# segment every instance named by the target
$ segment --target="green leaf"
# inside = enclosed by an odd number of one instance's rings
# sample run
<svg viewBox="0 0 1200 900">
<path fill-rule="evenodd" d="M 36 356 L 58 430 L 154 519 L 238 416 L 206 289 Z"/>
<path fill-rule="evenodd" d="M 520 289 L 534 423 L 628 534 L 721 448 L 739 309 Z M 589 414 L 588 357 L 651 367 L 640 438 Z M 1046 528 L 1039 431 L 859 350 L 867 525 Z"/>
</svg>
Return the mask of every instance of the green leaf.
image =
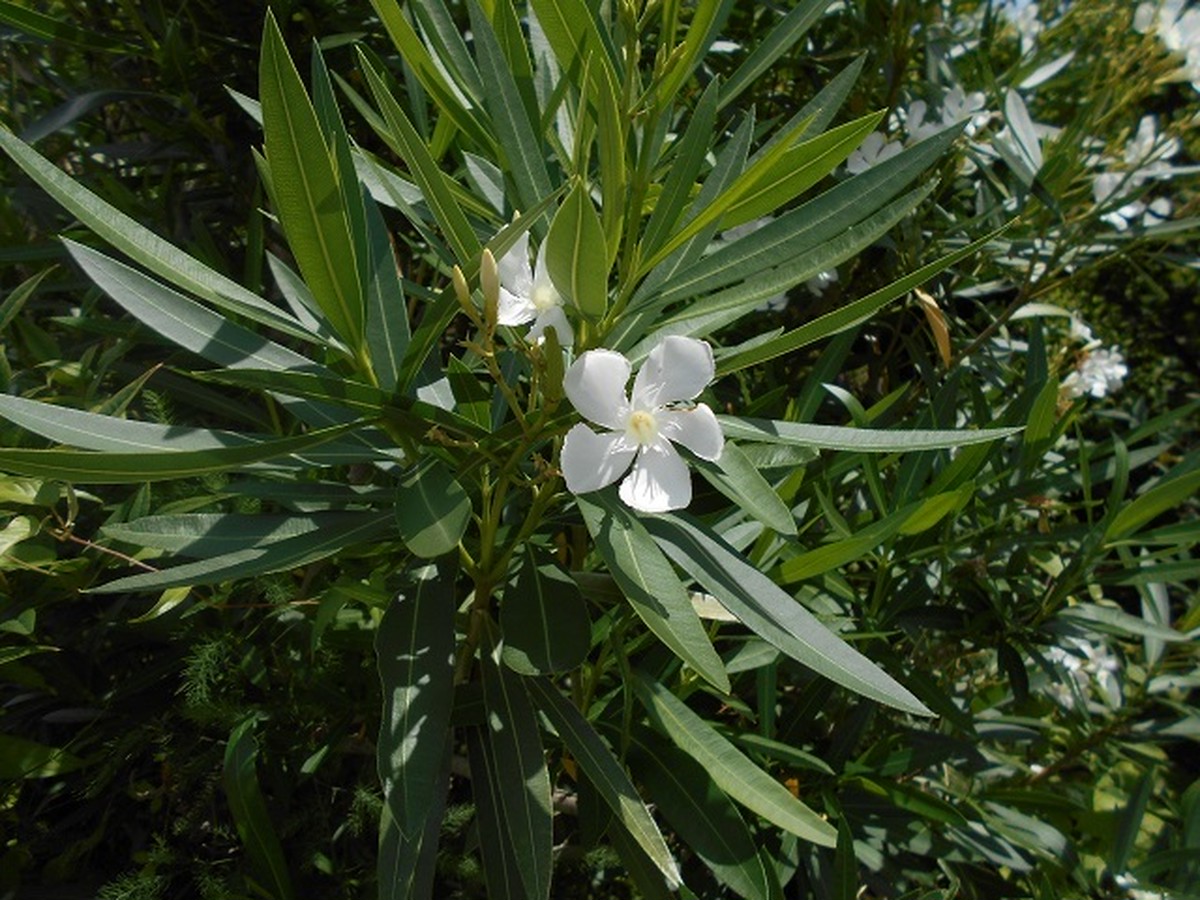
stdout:
<svg viewBox="0 0 1200 900">
<path fill-rule="evenodd" d="M 292 318 L 228 278 L 202 264 L 79 185 L 5 128 L 0 125 L 0 147 L 44 190 L 85 225 L 114 247 L 159 276 L 221 308 L 274 328 L 285 334 L 309 343 L 317 341 L 316 337 Z"/>
<path fill-rule="evenodd" d="M 1136 842 L 1143 830 L 1142 826 L 1148 804 L 1154 792 L 1157 773 L 1152 768 L 1139 779 L 1131 794 L 1128 802 L 1118 817 L 1117 828 L 1109 855 L 1109 870 L 1118 874 L 1126 871 Z"/>
<path fill-rule="evenodd" d="M 736 806 L 715 783 L 702 766 L 687 754 L 664 741 L 647 728 L 639 728 L 632 734 L 631 761 L 656 806 L 687 847 L 701 858 L 719 880 L 747 900 L 774 900 L 783 896 L 774 868 L 764 864 L 755 840 Z"/>
<path fill-rule="evenodd" d="M 476 2 L 469 2 L 468 7 L 477 56 L 488 89 L 483 92 L 483 101 L 489 113 L 497 135 L 502 167 L 515 183 L 520 208 L 528 209 L 554 190 L 543 157 L 542 144 L 537 121 L 531 121 L 508 62 L 489 21 Z"/>
<path fill-rule="evenodd" d="M 714 78 L 705 90 L 691 114 L 687 128 L 679 142 L 666 179 L 642 238 L 640 252 L 645 255 L 655 253 L 668 239 L 692 193 L 697 176 L 709 150 L 716 122 L 718 92 L 720 88 L 719 78 Z"/>
<path fill-rule="evenodd" d="M 306 451 L 361 426 L 357 423 L 348 423 L 298 436 L 265 441 L 245 446 L 224 447 L 191 451 L 106 453 L 70 450 L 36 450 L 0 448 L 0 469 L 24 475 L 78 483 L 105 484 L 130 484 L 178 479 L 229 470 Z"/>
<path fill-rule="evenodd" d="M 717 785 L 734 799 L 778 826 L 806 840 L 828 847 L 836 846 L 836 830 L 744 755 L 660 683 L 642 673 L 635 673 L 632 686 L 654 725 L 707 771 Z"/>
<path fill-rule="evenodd" d="M 558 688 L 549 680 L 539 677 L 528 679 L 527 686 L 536 705 L 546 717 L 567 749 L 590 780 L 603 800 L 664 877 L 670 890 L 676 890 L 681 883 L 679 871 L 657 826 L 628 776 L 608 747 L 575 706 L 563 697 Z"/>
<path fill-rule="evenodd" d="M 693 458 L 692 463 L 705 478 L 727 497 L 737 503 L 740 509 L 781 534 L 794 536 L 798 531 L 791 511 L 759 471 L 736 445 L 727 441 L 720 457 L 715 463 Z"/>
<path fill-rule="evenodd" d="M 439 806 L 439 791 L 445 790 L 445 780 L 438 777 L 447 749 L 454 690 L 453 677 L 456 603 L 453 568 L 446 569 L 412 581 L 393 599 L 385 611 L 375 636 L 375 652 L 384 701 L 377 751 L 377 766 L 386 804 L 405 840 L 417 841 L 429 825 L 430 810 Z"/>
<path fill-rule="evenodd" d="M 777 144 L 748 165 L 702 207 L 693 206 L 695 214 L 680 228 L 653 254 L 641 264 L 637 274 L 642 275 L 648 272 L 678 249 L 710 227 L 716 226 L 737 204 L 758 193 L 764 186 L 766 177 L 777 169 L 779 163 L 792 148 L 792 144 L 808 126 L 807 120 L 791 124 L 790 132 L 776 136 Z"/>
<path fill-rule="evenodd" d="M 955 491 L 937 494 L 930 496 L 923 500 L 913 513 L 907 517 L 898 529 L 898 533 L 904 535 L 914 535 L 930 529 L 947 516 L 963 508 L 974 494 L 974 484 L 967 484 Z"/>
<path fill-rule="evenodd" d="M 694 577 L 748 628 L 789 656 L 844 687 L 869 698 L 913 714 L 929 715 L 929 711 L 911 693 L 859 652 L 843 641 L 757 568 L 751 565 L 723 540 L 689 516 L 671 515 L 647 520 L 648 531 L 673 561 Z"/>
<path fill-rule="evenodd" d="M 472 769 L 472 786 L 479 813 L 481 844 L 490 897 L 524 900 L 544 900 L 549 897 L 553 842 L 551 788 L 536 716 L 524 689 L 521 678 L 494 660 L 495 648 L 485 643 L 480 661 L 487 724 L 469 731 Z M 511 884 L 514 872 L 519 885 Z"/>
<path fill-rule="evenodd" d="M 564 296 L 584 317 L 594 320 L 603 317 L 607 304 L 608 262 L 603 228 L 581 180 L 577 181 L 555 215 L 546 238 L 546 264 L 553 283 Z"/>
<path fill-rule="evenodd" d="M 272 437 L 137 421 L 107 416 L 6 395 L 0 395 L 0 417 L 48 440 L 85 450 L 124 452 L 202 451 L 211 449 L 260 446 Z M 290 457 L 286 461 L 289 466 L 331 464 L 368 459 L 363 447 L 340 440 L 331 440 L 305 454 L 304 458 Z"/>
<path fill-rule="evenodd" d="M 717 417 L 727 439 L 859 452 L 905 452 L 946 448 L 987 442 L 1009 437 L 1021 431 L 1020 427 L 973 430 L 874 430 L 760 419 L 734 417 L 722 415 Z"/>
<path fill-rule="evenodd" d="M 284 44 L 273 14 L 268 10 L 260 61 L 260 98 L 262 106 L 265 153 L 270 170 L 277 213 L 297 262 L 313 297 L 337 333 L 356 354 L 363 354 L 364 293 L 359 281 L 357 256 L 368 248 L 355 246 L 338 175 L 312 104 Z"/>
<path fill-rule="evenodd" d="M 1180 505 L 1200 488 L 1200 472 L 1193 472 L 1176 477 L 1164 479 L 1154 487 L 1124 505 L 1108 527 L 1105 536 L 1106 541 L 1126 538 L 1163 513 Z"/>
<path fill-rule="evenodd" d="M 314 530 L 248 547 L 244 541 L 240 549 L 154 572 L 147 572 L 117 579 L 92 588 L 92 592 L 102 593 L 159 590 L 172 587 L 214 583 L 297 568 L 328 557 L 349 546 L 375 540 L 386 534 L 392 528 L 392 516 L 386 513 L 369 513 L 354 516 L 354 523 L 339 528 Z"/>
<path fill-rule="evenodd" d="M 407 66 L 444 115 L 477 145 L 491 151 L 495 149 L 491 136 L 460 99 L 461 94 L 446 80 L 440 60 L 436 62 L 402 11 L 397 0 L 371 0 L 372 5 Z"/>
<path fill-rule="evenodd" d="M 918 503 L 913 503 L 855 532 L 848 537 L 825 544 L 784 560 L 779 567 L 778 582 L 785 584 L 812 578 L 859 559 L 896 534 L 917 511 Z"/>
<path fill-rule="evenodd" d="M 401 536 L 410 551 L 420 557 L 431 558 L 446 554 L 455 548 L 469 524 L 472 509 L 470 499 L 451 473 L 437 460 L 431 459 L 418 464 L 405 475 L 397 489 L 395 511 Z"/>
<path fill-rule="evenodd" d="M 401 396 L 389 395 L 380 389 L 323 372 L 312 373 L 291 371 L 240 369 L 192 373 L 192 377 L 202 380 L 263 390 L 286 396 L 307 398 L 362 413 L 379 414 L 420 438 L 435 425 L 456 433 L 476 437 L 485 437 L 489 431 L 458 414 L 426 402 Z"/>
<path fill-rule="evenodd" d="M 1125 637 L 1149 637 L 1169 642 L 1174 642 L 1190 640 L 1195 634 L 1177 631 L 1167 626 L 1154 623 L 1140 617 L 1131 615 L 1119 609 L 1087 603 L 1080 603 L 1062 610 L 1056 618 L 1071 624 L 1081 626 L 1088 629 Z"/>
<path fill-rule="evenodd" d="M 732 75 L 721 91 L 719 107 L 724 108 L 740 95 L 765 71 L 794 46 L 821 16 L 829 5 L 830 0 L 802 0 L 768 32 Z"/>
<path fill-rule="evenodd" d="M 321 530 L 335 532 L 355 527 L 379 516 L 377 512 L 326 512 L 309 514 L 259 515 L 224 513 L 168 514 L 142 517 L 129 522 L 108 523 L 101 527 L 106 536 L 137 546 L 164 550 L 194 558 L 216 556 L 252 546 L 258 546 Z"/>
<path fill-rule="evenodd" d="M 864 322 L 887 305 L 951 266 L 974 254 L 1009 227 L 1010 223 L 1002 228 L 934 261 L 878 290 L 837 310 L 826 314 L 800 327 L 759 344 L 733 356 L 723 358 L 717 366 L 717 376 L 740 370 L 801 348 Z"/>
<path fill-rule="evenodd" d="M 745 280 L 756 274 L 779 266 L 781 260 L 790 260 L 821 246 L 851 227 L 869 218 L 901 194 L 905 187 L 934 162 L 950 147 L 958 133 L 958 129 L 949 129 L 901 152 L 896 156 L 834 187 L 758 229 L 706 256 L 677 274 L 664 287 L 658 302 L 665 304 L 702 295 Z"/>
<path fill-rule="evenodd" d="M 360 65 L 374 97 L 382 112 L 391 136 L 400 150 L 412 176 L 437 222 L 445 234 L 464 269 L 471 260 L 477 261 L 481 246 L 449 184 L 449 179 L 439 168 L 428 147 L 369 60 L 360 52 Z"/>
<path fill-rule="evenodd" d="M 366 342 L 376 380 L 380 388 L 389 392 L 395 389 L 401 369 L 401 364 L 410 340 L 407 309 L 397 260 L 393 249 L 389 232 L 377 205 L 369 196 L 364 196 L 368 244 L 367 248 L 369 262 L 366 301 Z"/>
<path fill-rule="evenodd" d="M 507 666 L 524 675 L 544 674 L 568 671 L 578 666 L 585 658 L 590 648 L 591 628 L 586 605 L 576 583 L 565 570 L 551 561 L 540 562 L 534 547 L 528 546 L 515 586 L 505 592 L 501 604 L 500 621 L 504 636 L 502 659 Z"/>
<path fill-rule="evenodd" d="M 815 248 L 720 292 L 698 299 L 661 323 L 652 340 L 658 341 L 665 334 L 679 334 L 697 337 L 704 337 L 752 312 L 765 301 L 792 288 L 801 282 L 858 254 L 876 242 L 909 216 L 931 191 L 933 185 L 926 185 L 901 197 L 868 219 L 854 225 Z M 646 339 L 628 354 L 636 362 L 649 352 L 650 339 Z M 654 308 L 661 309 L 661 298 Z"/>
<path fill-rule="evenodd" d="M 5 0 L 0 0 L 0 21 L 24 33 L 53 44 L 69 44 L 100 52 L 113 52 L 138 56 L 143 54 L 138 48 L 91 30 L 75 27 L 70 23 Z"/>
<path fill-rule="evenodd" d="M 258 716 L 251 716 L 236 727 L 231 734 L 225 750 L 223 782 L 231 813 L 240 839 L 246 850 L 261 889 L 276 900 L 289 900 L 294 894 L 281 844 L 272 824 L 259 783 L 256 767 L 258 748 L 253 733 Z"/>
<path fill-rule="evenodd" d="M 848 157 L 877 126 L 884 114 L 874 113 L 841 125 L 786 150 L 775 163 L 760 174 L 741 191 L 737 200 L 728 207 L 722 220 L 723 226 L 727 228 L 774 212 L 818 182 Z M 802 122 L 806 129 L 808 122 Z"/>
<path fill-rule="evenodd" d="M 84 762 L 62 749 L 48 746 L 7 734 L 0 734 L 0 778 L 10 780 L 53 777 L 81 767 Z"/>
<path fill-rule="evenodd" d="M 622 592 L 645 623 L 667 646 L 721 692 L 727 693 L 730 687 L 728 677 L 687 594 L 671 566 L 641 523 L 621 504 L 613 500 L 613 491 L 606 491 L 575 498 L 597 549 Z"/>
<path fill-rule="evenodd" d="M 309 359 L 281 345 L 268 340 L 162 285 L 147 276 L 88 247 L 65 240 L 68 251 L 89 278 L 131 315 L 146 326 L 182 347 L 219 366 L 273 369 L 300 369 L 323 371 L 321 367 Z"/>
<path fill-rule="evenodd" d="M 859 892 L 858 863 L 854 847 L 853 836 L 847 818 L 843 814 L 838 821 L 838 837 L 835 852 L 831 891 L 831 900 L 855 900 Z"/>
</svg>

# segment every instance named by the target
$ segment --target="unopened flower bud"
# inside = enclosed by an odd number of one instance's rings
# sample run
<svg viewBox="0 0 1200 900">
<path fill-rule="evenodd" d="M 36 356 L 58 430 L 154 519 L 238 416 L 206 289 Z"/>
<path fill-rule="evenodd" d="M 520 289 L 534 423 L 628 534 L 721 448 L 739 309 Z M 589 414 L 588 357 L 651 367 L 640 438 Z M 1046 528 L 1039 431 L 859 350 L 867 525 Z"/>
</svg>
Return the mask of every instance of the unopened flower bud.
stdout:
<svg viewBox="0 0 1200 900">
<path fill-rule="evenodd" d="M 494 331 L 498 322 L 498 316 L 500 289 L 499 273 L 496 261 L 490 250 L 486 248 L 482 251 L 480 270 L 480 284 L 484 302 L 484 321 L 486 330 L 490 334 Z"/>
</svg>

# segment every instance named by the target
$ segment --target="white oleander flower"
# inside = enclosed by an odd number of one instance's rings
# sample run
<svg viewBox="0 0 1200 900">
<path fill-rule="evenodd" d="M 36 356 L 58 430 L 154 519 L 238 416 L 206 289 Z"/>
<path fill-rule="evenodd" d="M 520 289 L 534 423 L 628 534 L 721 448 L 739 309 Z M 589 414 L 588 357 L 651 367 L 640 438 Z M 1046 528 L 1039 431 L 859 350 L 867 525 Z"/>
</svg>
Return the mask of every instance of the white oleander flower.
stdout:
<svg viewBox="0 0 1200 900">
<path fill-rule="evenodd" d="M 692 490 L 689 468 L 672 443 L 676 441 L 704 460 L 718 460 L 724 447 L 724 436 L 712 410 L 705 403 L 691 404 L 715 375 L 715 368 L 711 348 L 705 341 L 675 335 L 664 338 L 649 354 L 634 382 L 631 398 L 625 392 L 632 368 L 628 359 L 619 352 L 602 349 L 586 351 L 572 365 L 564 377 L 564 392 L 583 418 L 610 430 L 598 434 L 581 422 L 566 434 L 561 453 L 561 468 L 568 489 L 577 494 L 598 490 L 616 481 L 632 468 L 618 489 L 623 502 L 639 512 L 655 513 L 684 508 L 691 502 Z"/>
<path fill-rule="evenodd" d="M 554 327 L 560 346 L 567 347 L 573 344 L 574 333 L 565 314 L 563 299 L 551 280 L 545 261 L 545 242 L 539 248 L 535 264 L 532 268 L 529 261 L 528 232 L 519 237 L 512 247 L 497 263 L 500 282 L 500 293 L 498 311 L 498 324 L 512 326 L 533 322 L 526 339 L 536 342 L 542 340 L 546 327 Z"/>
<path fill-rule="evenodd" d="M 1100 399 L 1120 389 L 1129 372 L 1123 357 L 1117 347 L 1106 349 L 1098 349 L 1087 354 L 1079 364 L 1076 370 L 1071 372 L 1062 383 L 1061 390 L 1066 397 L 1073 399 L 1087 395 Z"/>
<path fill-rule="evenodd" d="M 846 162 L 847 171 L 853 175 L 857 175 L 890 158 L 900 153 L 903 148 L 899 142 L 888 142 L 886 135 L 877 131 L 869 134 L 858 148 L 851 153 Z"/>
<path fill-rule="evenodd" d="M 975 91 L 968 94 L 960 86 L 955 85 L 942 100 L 942 125 L 948 126 L 964 120 L 969 120 L 963 132 L 969 137 L 973 137 L 991 118 L 991 113 L 986 111 L 986 96 L 981 92 Z"/>
<path fill-rule="evenodd" d="M 1132 225 L 1140 224 L 1145 228 L 1163 221 L 1170 217 L 1172 205 L 1168 198 L 1157 198 L 1148 204 L 1136 199 L 1109 209 L 1100 216 L 1101 220 L 1109 224 L 1119 231 L 1125 231 Z M 1093 183 L 1093 194 L 1097 207 L 1111 207 L 1114 201 L 1119 201 L 1125 197 L 1133 185 L 1132 180 L 1125 175 L 1115 172 L 1105 172 L 1095 176 Z"/>
<path fill-rule="evenodd" d="M 926 101 L 918 99 L 897 112 L 909 137 L 908 144 L 915 144 L 939 132 L 942 128 L 942 122 L 935 116 L 925 119 L 929 111 Z"/>
<path fill-rule="evenodd" d="M 1136 134 L 1127 142 L 1124 152 L 1125 161 L 1134 172 L 1134 176 L 1137 180 L 1169 174 L 1171 166 L 1166 161 L 1175 156 L 1180 150 L 1180 143 L 1177 138 L 1159 135 L 1154 115 L 1145 115 L 1140 120 Z"/>
<path fill-rule="evenodd" d="M 1040 18 L 1037 3 L 1005 3 L 1000 8 L 1013 26 L 1019 37 L 1022 55 L 1029 53 L 1036 45 L 1039 37 L 1045 27 Z"/>
</svg>

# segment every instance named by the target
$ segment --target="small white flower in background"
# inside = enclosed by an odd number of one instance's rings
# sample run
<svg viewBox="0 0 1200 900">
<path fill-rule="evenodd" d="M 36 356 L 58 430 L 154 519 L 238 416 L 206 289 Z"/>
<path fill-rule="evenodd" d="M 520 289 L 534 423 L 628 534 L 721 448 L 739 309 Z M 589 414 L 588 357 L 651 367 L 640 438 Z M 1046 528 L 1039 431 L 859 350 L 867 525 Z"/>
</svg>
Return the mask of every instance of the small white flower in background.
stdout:
<svg viewBox="0 0 1200 900">
<path fill-rule="evenodd" d="M 876 165 L 900 153 L 903 148 L 899 142 L 889 142 L 885 134 L 877 131 L 868 135 L 860 146 L 850 154 L 846 162 L 847 171 L 852 175 L 856 175 L 866 171 Z"/>
<path fill-rule="evenodd" d="M 1200 9 L 1194 8 L 1185 9 L 1185 0 L 1162 0 L 1158 3 L 1143 2 L 1136 9 L 1134 19 L 1134 29 L 1142 33 L 1155 32 L 1167 50 L 1184 57 L 1185 62 L 1176 75 L 1177 79 L 1190 81 L 1195 89 L 1200 91 Z"/>
<path fill-rule="evenodd" d="M 724 447 L 724 436 L 713 412 L 705 403 L 691 404 L 716 374 L 711 347 L 704 341 L 678 335 L 665 337 L 649 354 L 634 382 L 631 398 L 625 393 L 632 366 L 622 353 L 603 349 L 586 351 L 574 362 L 564 377 L 564 393 L 584 418 L 609 430 L 599 434 L 580 422 L 565 435 L 560 461 L 567 488 L 577 494 L 598 490 L 617 481 L 632 467 L 618 489 L 623 502 L 639 512 L 656 513 L 687 507 L 693 493 L 688 467 L 672 443 L 678 442 L 704 460 L 718 460 Z"/>
<path fill-rule="evenodd" d="M 1082 320 L 1072 315 L 1069 325 L 1069 337 L 1086 345 L 1084 349 L 1090 349 L 1094 346 L 1099 346 L 1099 342 L 1095 340 L 1092 329 Z"/>
<path fill-rule="evenodd" d="M 939 132 L 943 126 L 941 121 L 935 117 L 925 118 L 929 113 L 927 103 L 923 100 L 917 99 L 906 107 L 897 110 L 897 115 L 902 122 L 909 137 L 908 144 L 915 144 Z"/>
<path fill-rule="evenodd" d="M 817 296 L 821 296 L 824 290 L 832 284 L 838 282 L 839 278 L 837 268 L 821 271 L 805 281 L 805 285 L 808 290 Z"/>
<path fill-rule="evenodd" d="M 519 237 L 512 247 L 498 262 L 500 288 L 498 324 L 514 326 L 532 321 L 533 325 L 527 335 L 529 341 L 541 341 L 546 327 L 554 327 L 560 346 L 567 347 L 573 344 L 573 331 L 565 314 L 562 298 L 550 278 L 545 260 L 545 243 L 539 248 L 535 265 L 530 267 L 528 244 L 529 239 L 527 231 Z"/>
<path fill-rule="evenodd" d="M 1141 118 L 1136 134 L 1127 142 L 1124 153 L 1125 160 L 1137 180 L 1168 174 L 1171 167 L 1166 162 L 1180 151 L 1180 141 L 1173 137 L 1164 137 L 1159 134 L 1154 116 L 1146 115 Z"/>
<path fill-rule="evenodd" d="M 1117 886 L 1126 892 L 1130 900 L 1165 900 L 1167 895 L 1161 891 L 1151 890 L 1143 890 L 1138 887 L 1139 883 L 1135 878 L 1127 873 L 1123 873 L 1115 876 L 1114 880 Z"/>
<path fill-rule="evenodd" d="M 986 98 L 982 92 L 977 91 L 966 94 L 960 86 L 956 85 L 947 93 L 942 104 L 942 124 L 948 126 L 968 118 L 965 134 L 969 137 L 973 137 L 979 129 L 986 125 L 991 118 L 991 114 L 985 110 Z"/>
<path fill-rule="evenodd" d="M 1069 681 L 1052 681 L 1046 686 L 1052 698 L 1068 709 L 1073 708 L 1077 695 L 1086 700 L 1091 700 L 1093 687 L 1098 687 L 1102 698 L 1107 706 L 1114 709 L 1121 705 L 1122 697 L 1119 675 L 1121 668 L 1120 660 L 1105 643 L 1093 643 L 1082 637 L 1064 637 L 1062 645 L 1050 647 L 1045 654 L 1047 660 L 1054 664 L 1058 670 L 1067 676 Z"/>
<path fill-rule="evenodd" d="M 1109 224 L 1119 231 L 1126 231 L 1130 226 L 1140 224 L 1145 228 L 1163 221 L 1170 217 L 1172 206 L 1168 198 L 1157 198 L 1149 204 L 1135 199 L 1114 208 L 1110 208 L 1100 216 L 1101 220 Z M 1096 175 L 1093 181 L 1093 194 L 1097 207 L 1111 207 L 1114 201 L 1119 201 L 1125 197 L 1133 186 L 1132 180 L 1125 174 L 1114 172 L 1106 172 Z"/>
<path fill-rule="evenodd" d="M 1045 28 L 1039 17 L 1039 12 L 1037 4 L 1032 2 L 1023 4 L 1012 2 L 1007 2 L 1000 8 L 1019 35 L 1022 55 L 1029 53 L 1036 46 L 1038 38 Z"/>
<path fill-rule="evenodd" d="M 1075 370 L 1070 373 L 1061 385 L 1061 392 L 1068 398 L 1073 399 L 1087 395 L 1100 399 L 1119 390 L 1128 374 L 1128 369 L 1118 348 L 1114 347 L 1107 349 L 1098 349 L 1085 354 Z"/>
</svg>

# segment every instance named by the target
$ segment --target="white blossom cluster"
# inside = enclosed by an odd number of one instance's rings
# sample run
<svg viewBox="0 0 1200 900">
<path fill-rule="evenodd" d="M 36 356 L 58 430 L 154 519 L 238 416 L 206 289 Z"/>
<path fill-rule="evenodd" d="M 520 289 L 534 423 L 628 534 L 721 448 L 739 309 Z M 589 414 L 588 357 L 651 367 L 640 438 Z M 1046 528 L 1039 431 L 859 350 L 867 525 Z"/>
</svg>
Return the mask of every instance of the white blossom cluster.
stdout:
<svg viewBox="0 0 1200 900">
<path fill-rule="evenodd" d="M 1119 390 L 1128 374 L 1128 368 L 1120 351 L 1116 346 L 1105 348 L 1094 337 L 1090 328 L 1079 319 L 1073 317 L 1070 328 L 1070 337 L 1084 343 L 1075 369 L 1067 375 L 1060 388 L 1061 395 L 1071 400 L 1085 396 L 1101 399 Z"/>
<path fill-rule="evenodd" d="M 981 92 L 965 92 L 961 86 L 955 85 L 942 98 L 938 112 L 934 113 L 924 99 L 918 99 L 896 110 L 891 121 L 893 131 L 904 130 L 905 140 L 890 140 L 887 133 L 882 131 L 872 132 L 846 161 L 846 169 L 852 175 L 858 174 L 898 154 L 904 146 L 918 143 L 949 126 L 967 120 L 965 134 L 973 136 L 991 120 L 992 114 L 986 110 L 986 96 Z"/>
<path fill-rule="evenodd" d="M 1160 133 L 1154 117 L 1147 115 L 1140 120 L 1136 133 L 1126 144 L 1122 161 L 1112 161 L 1101 158 L 1096 162 L 1106 167 L 1093 177 L 1093 195 L 1097 208 L 1101 210 L 1100 219 L 1120 232 L 1137 225 L 1146 227 L 1168 219 L 1173 209 L 1169 199 L 1161 197 L 1146 203 L 1139 195 L 1150 181 L 1168 179 L 1174 175 L 1174 169 L 1168 161 L 1180 151 L 1180 144 L 1176 138 Z"/>
<path fill-rule="evenodd" d="M 1066 709 L 1073 709 L 1078 701 L 1091 702 L 1095 690 L 1109 708 L 1115 709 L 1121 705 L 1122 697 L 1120 678 L 1121 664 L 1116 654 L 1104 643 L 1093 643 L 1082 637 L 1065 637 L 1061 645 L 1051 647 L 1045 654 L 1046 658 L 1063 677 L 1049 681 L 1046 690 L 1050 697 Z"/>
<path fill-rule="evenodd" d="M 1196 90 L 1200 91 L 1200 8 L 1187 6 L 1186 0 L 1158 0 L 1158 2 L 1141 2 L 1136 9 L 1134 17 L 1134 28 L 1141 33 L 1155 33 L 1168 51 L 1183 57 L 1184 62 L 1176 76 L 1180 80 L 1189 81 Z"/>
</svg>

